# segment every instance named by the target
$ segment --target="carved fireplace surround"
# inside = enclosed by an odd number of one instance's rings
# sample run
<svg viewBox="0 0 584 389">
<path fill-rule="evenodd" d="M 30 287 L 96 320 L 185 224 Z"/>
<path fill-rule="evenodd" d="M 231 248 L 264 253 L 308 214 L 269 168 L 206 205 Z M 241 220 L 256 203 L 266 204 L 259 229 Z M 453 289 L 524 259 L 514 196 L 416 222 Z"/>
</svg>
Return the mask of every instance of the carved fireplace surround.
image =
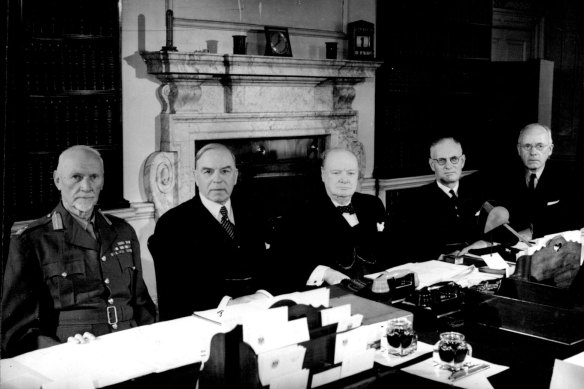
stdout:
<svg viewBox="0 0 584 389">
<path fill-rule="evenodd" d="M 163 51 L 142 53 L 149 74 L 156 76 L 161 82 L 158 93 L 162 108 L 159 118 L 160 132 L 160 151 L 149 156 L 145 166 L 145 185 L 149 201 L 154 202 L 157 216 L 195 195 L 194 162 L 197 141 L 232 139 L 266 139 L 300 137 L 326 137 L 326 145 L 344 147 L 352 150 L 358 155 L 363 172 L 366 157 L 362 145 L 357 138 L 358 130 L 358 112 L 351 108 L 355 97 L 355 85 L 375 76 L 379 62 L 339 60 L 320 60 L 241 55 L 225 55 Z"/>
</svg>

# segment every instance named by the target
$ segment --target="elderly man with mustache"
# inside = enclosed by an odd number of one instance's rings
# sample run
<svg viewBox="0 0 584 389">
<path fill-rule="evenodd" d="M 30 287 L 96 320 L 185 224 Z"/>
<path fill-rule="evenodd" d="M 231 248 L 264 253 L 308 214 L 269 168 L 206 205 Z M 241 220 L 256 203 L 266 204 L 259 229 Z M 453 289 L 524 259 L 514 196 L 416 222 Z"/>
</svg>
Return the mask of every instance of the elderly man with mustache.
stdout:
<svg viewBox="0 0 584 389">
<path fill-rule="evenodd" d="M 85 343 L 97 336 L 155 322 L 156 310 L 143 279 L 139 243 L 134 229 L 122 219 L 101 213 L 96 207 L 104 181 L 103 161 L 98 151 L 90 147 L 78 145 L 67 149 L 60 155 L 57 169 L 54 173 L 54 182 L 61 193 L 61 201 L 51 213 L 33 222 L 12 237 L 4 277 L 2 301 L 2 344 L 3 358 L 65 342 Z"/>
</svg>

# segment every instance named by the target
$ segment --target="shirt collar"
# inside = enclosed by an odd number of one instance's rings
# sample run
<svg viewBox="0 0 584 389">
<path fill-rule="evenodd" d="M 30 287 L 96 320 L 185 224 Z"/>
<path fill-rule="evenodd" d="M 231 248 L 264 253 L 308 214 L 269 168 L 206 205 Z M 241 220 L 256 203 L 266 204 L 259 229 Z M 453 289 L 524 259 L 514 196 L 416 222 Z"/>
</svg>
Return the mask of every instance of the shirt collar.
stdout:
<svg viewBox="0 0 584 389">
<path fill-rule="evenodd" d="M 231 205 L 231 201 L 230 197 L 224 204 L 217 203 L 208 199 L 202 195 L 200 195 L 201 202 L 208 211 L 220 222 L 222 217 L 220 212 L 221 206 L 225 206 L 227 210 L 229 219 L 233 224 L 234 220 Z"/>
<path fill-rule="evenodd" d="M 453 190 L 458 197 L 459 184 L 459 182 L 458 180 L 453 188 L 450 188 L 442 184 L 438 181 L 436 181 L 437 184 L 440 189 L 450 197 L 451 196 L 450 191 Z"/>
<path fill-rule="evenodd" d="M 534 172 L 531 171 L 527 169 L 526 168 L 525 177 L 527 185 L 529 185 L 530 177 L 532 173 L 535 173 L 536 175 L 536 183 L 538 182 L 542 174 L 545 167 L 545 164 L 544 166 Z"/>
<path fill-rule="evenodd" d="M 95 207 L 90 219 L 88 220 L 82 218 L 76 215 L 68 210 L 63 206 L 63 207 L 67 213 L 68 212 L 73 218 L 83 229 L 87 231 L 88 225 L 90 223 L 94 223 L 95 225 Z"/>
<path fill-rule="evenodd" d="M 331 200 L 335 207 L 343 206 L 343 205 L 339 203 L 332 199 Z M 347 205 L 351 204 L 351 201 L 348 201 L 350 202 L 345 205 L 349 206 Z"/>
</svg>

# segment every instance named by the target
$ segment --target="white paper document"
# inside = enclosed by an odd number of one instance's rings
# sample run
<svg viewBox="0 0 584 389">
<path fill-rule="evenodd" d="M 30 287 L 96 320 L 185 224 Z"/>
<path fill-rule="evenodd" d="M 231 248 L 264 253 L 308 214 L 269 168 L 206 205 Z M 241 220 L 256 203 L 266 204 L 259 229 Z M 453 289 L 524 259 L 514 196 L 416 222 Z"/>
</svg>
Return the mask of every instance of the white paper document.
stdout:
<svg viewBox="0 0 584 389">
<path fill-rule="evenodd" d="M 341 377 L 341 365 L 336 367 L 319 373 L 313 374 L 311 388 L 315 388 L 339 380 Z"/>
<path fill-rule="evenodd" d="M 263 386 L 271 385 L 276 378 L 289 374 L 299 372 L 301 371 L 306 351 L 305 347 L 297 345 L 292 345 L 285 347 L 258 354 L 258 371 L 260 380 Z"/>
<path fill-rule="evenodd" d="M 381 338 L 381 345 L 380 349 L 376 351 L 375 356 L 375 362 L 380 364 L 386 366 L 394 367 L 409 361 L 418 357 L 424 354 L 430 354 L 433 350 L 433 346 L 429 344 L 423 342 L 417 341 L 417 350 L 409 355 L 404 356 L 400 356 L 392 355 L 388 353 L 388 346 L 387 339 L 385 336 Z"/>
<path fill-rule="evenodd" d="M 309 369 L 302 369 L 300 371 L 273 378 L 270 384 L 270 389 L 291 389 L 306 388 L 308 383 L 309 373 Z"/>
<path fill-rule="evenodd" d="M 489 363 L 490 367 L 485 370 L 450 383 L 449 379 L 451 372 L 445 369 L 441 369 L 439 366 L 435 366 L 433 359 L 431 357 L 416 364 L 403 368 L 402 371 L 428 379 L 452 385 L 458 387 L 472 389 L 494 389 L 487 378 L 509 368 L 506 366 Z M 471 358 L 471 362 L 475 364 L 487 363 L 485 361 L 475 358 Z"/>
<path fill-rule="evenodd" d="M 552 377 L 550 385 L 550 389 L 569 389 L 582 388 L 584 381 L 584 352 L 582 352 L 564 360 L 564 361 L 556 359 L 554 365 Z"/>
<path fill-rule="evenodd" d="M 432 285 L 438 282 L 447 281 L 452 281 L 464 287 L 475 285 L 483 281 L 501 277 L 500 275 L 496 275 L 480 272 L 473 266 L 458 265 L 447 262 L 435 260 L 422 262 L 405 264 L 388 269 L 385 271 L 394 271 L 404 269 L 416 273 L 419 280 L 418 290 L 424 287 Z M 366 275 L 367 278 L 374 279 L 382 273 L 380 273 Z"/>
<path fill-rule="evenodd" d="M 95 389 L 93 382 L 88 376 L 84 375 L 79 375 L 81 376 L 72 377 L 66 380 L 59 381 L 55 381 L 48 383 L 42 385 L 41 389 Z"/>
<path fill-rule="evenodd" d="M 364 316 L 361 314 L 355 314 L 343 320 L 339 321 L 336 332 L 342 332 L 357 328 L 361 326 L 363 319 Z"/>
<path fill-rule="evenodd" d="M 365 352 L 346 355 L 342 362 L 341 369 L 341 379 L 373 368 L 374 362 L 375 353 L 376 349 L 367 349 Z"/>
<path fill-rule="evenodd" d="M 250 345 L 256 354 L 259 354 L 267 351 L 302 342 L 309 340 L 309 334 L 307 320 L 306 317 L 283 323 L 277 327 L 269 326 L 248 326 L 243 335 L 243 340 Z"/>
<path fill-rule="evenodd" d="M 334 323 L 338 323 L 342 321 L 350 318 L 351 314 L 351 308 L 350 304 L 345 304 L 347 305 L 343 305 L 331 308 L 321 310 L 321 322 L 322 326 L 326 326 Z"/>
<path fill-rule="evenodd" d="M 359 327 L 359 328 L 342 333 L 337 333 L 335 341 L 335 349 L 334 362 L 335 364 L 340 363 L 345 359 L 349 358 L 349 356 L 366 352 L 368 347 L 368 329 L 365 327 Z"/>
</svg>

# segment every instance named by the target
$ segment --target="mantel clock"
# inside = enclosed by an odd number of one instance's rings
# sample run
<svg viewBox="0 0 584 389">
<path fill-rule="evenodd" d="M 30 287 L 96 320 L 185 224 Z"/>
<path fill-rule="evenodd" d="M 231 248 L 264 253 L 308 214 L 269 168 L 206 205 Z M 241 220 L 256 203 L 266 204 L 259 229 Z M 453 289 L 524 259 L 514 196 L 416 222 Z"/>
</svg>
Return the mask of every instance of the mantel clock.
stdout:
<svg viewBox="0 0 584 389">
<path fill-rule="evenodd" d="M 360 60 L 374 60 L 374 24 L 363 20 L 348 23 L 348 55 L 349 59 Z"/>
</svg>

